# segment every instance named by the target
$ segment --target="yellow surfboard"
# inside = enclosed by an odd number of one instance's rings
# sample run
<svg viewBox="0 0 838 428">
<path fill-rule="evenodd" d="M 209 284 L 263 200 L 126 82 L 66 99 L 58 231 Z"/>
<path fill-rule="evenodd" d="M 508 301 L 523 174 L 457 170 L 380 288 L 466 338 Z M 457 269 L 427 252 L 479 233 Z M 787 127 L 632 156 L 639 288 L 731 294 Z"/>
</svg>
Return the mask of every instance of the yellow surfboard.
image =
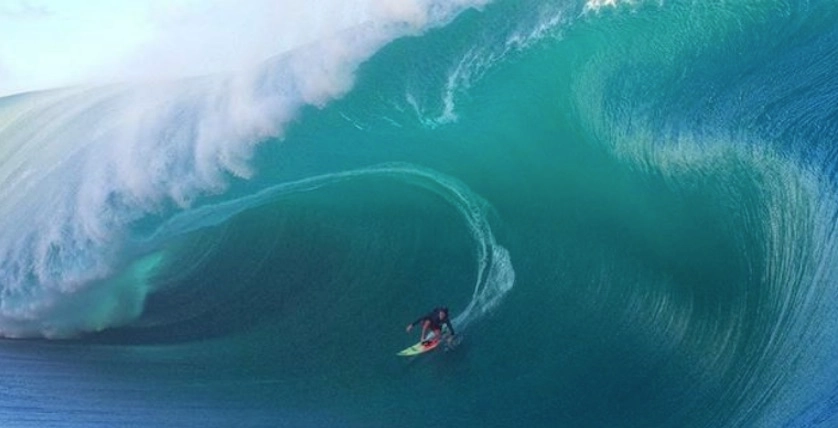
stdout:
<svg viewBox="0 0 838 428">
<path fill-rule="evenodd" d="M 434 349 L 438 346 L 440 342 L 440 338 L 434 337 L 433 338 L 418 343 L 401 351 L 396 355 L 401 356 L 411 356 L 418 355 L 422 353 L 427 352 Z"/>
</svg>

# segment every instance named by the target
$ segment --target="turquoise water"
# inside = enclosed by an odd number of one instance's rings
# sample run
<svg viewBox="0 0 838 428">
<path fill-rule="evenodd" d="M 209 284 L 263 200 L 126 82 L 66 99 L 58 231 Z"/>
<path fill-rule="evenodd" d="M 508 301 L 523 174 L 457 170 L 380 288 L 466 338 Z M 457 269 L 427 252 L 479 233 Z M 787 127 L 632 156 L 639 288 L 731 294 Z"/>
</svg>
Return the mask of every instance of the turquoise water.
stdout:
<svg viewBox="0 0 838 428">
<path fill-rule="evenodd" d="M 419 34 L 397 37 L 358 62 L 350 87 L 325 101 L 306 99 L 304 85 L 283 86 L 300 52 L 267 61 L 247 88 L 244 107 L 234 81 L 211 77 L 147 86 L 71 88 L 0 98 L 0 179 L 3 183 L 0 331 L 10 339 L 0 344 L 3 426 L 566 426 L 570 427 L 831 426 L 837 422 L 836 308 L 836 138 L 838 8 L 827 2 L 637 2 L 603 6 L 567 1 L 499 1 L 442 19 Z M 464 342 L 454 349 L 406 361 L 393 355 L 416 340 L 403 326 L 440 303 L 450 307 Z"/>
</svg>

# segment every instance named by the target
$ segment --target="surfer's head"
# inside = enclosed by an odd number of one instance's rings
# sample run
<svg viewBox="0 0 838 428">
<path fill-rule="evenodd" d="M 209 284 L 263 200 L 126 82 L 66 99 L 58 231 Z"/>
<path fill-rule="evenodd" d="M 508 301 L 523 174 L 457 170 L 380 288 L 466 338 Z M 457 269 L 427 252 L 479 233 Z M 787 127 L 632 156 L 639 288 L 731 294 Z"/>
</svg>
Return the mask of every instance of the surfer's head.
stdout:
<svg viewBox="0 0 838 428">
<path fill-rule="evenodd" d="M 448 313 L 448 308 L 446 307 L 441 307 L 439 308 L 438 309 L 439 317 L 440 319 L 444 319 L 447 317 Z"/>
</svg>

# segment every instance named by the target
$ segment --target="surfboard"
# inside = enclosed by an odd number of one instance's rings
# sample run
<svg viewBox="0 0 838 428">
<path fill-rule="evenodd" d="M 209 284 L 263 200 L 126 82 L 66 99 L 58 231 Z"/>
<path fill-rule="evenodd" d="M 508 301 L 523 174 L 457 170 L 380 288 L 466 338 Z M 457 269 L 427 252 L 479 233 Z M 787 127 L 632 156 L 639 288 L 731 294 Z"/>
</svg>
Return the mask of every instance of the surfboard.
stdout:
<svg viewBox="0 0 838 428">
<path fill-rule="evenodd" d="M 420 342 L 397 353 L 398 356 L 414 356 L 436 349 L 440 344 L 444 344 L 443 349 L 446 351 L 453 349 L 462 341 L 462 334 L 455 335 L 451 335 L 446 326 L 444 327 L 440 337 L 435 337 L 435 332 L 430 332 L 427 340 Z"/>
<path fill-rule="evenodd" d="M 421 354 L 430 351 L 434 349 L 438 346 L 440 342 L 440 338 L 436 337 L 432 337 L 431 339 L 420 342 L 401 351 L 396 355 L 401 356 L 412 356 Z"/>
</svg>

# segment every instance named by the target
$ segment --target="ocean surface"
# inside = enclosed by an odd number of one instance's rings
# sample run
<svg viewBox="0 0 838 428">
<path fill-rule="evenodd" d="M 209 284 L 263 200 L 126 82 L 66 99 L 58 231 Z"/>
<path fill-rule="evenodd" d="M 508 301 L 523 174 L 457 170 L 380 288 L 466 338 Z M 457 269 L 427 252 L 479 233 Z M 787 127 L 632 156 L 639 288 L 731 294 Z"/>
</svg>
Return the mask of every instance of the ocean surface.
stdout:
<svg viewBox="0 0 838 428">
<path fill-rule="evenodd" d="M 0 424 L 4 427 L 509 427 L 838 427 L 838 4 L 827 1 L 592 1 L 564 0 L 432 1 L 401 2 L 363 23 L 237 72 L 166 81 L 69 87 L 0 97 L 0 336 Z M 418 332 L 404 333 L 407 324 L 437 305 L 450 306 L 461 344 L 409 360 L 394 354 L 417 341 Z"/>
</svg>

